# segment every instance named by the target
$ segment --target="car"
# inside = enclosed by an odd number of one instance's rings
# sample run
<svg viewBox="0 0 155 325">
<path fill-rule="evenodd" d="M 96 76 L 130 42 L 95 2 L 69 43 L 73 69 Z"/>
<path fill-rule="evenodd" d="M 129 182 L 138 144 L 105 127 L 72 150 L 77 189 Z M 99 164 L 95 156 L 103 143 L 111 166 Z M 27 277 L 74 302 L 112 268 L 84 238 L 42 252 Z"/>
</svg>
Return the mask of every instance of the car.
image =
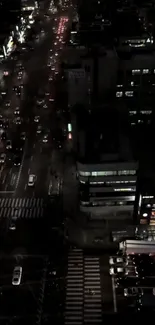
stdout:
<svg viewBox="0 0 155 325">
<path fill-rule="evenodd" d="M 1 153 L 0 156 L 0 163 L 4 164 L 3 163 L 5 162 L 6 158 L 6 154 L 5 153 Z"/>
<path fill-rule="evenodd" d="M 40 121 L 40 116 L 35 116 L 34 118 L 34 122 L 37 123 Z"/>
<path fill-rule="evenodd" d="M 18 117 L 14 119 L 14 123 L 17 125 L 21 125 L 21 119 L 22 118 Z"/>
<path fill-rule="evenodd" d="M 21 165 L 21 161 L 22 157 L 18 155 L 14 157 L 14 162 L 13 160 L 14 166 L 20 166 Z"/>
<path fill-rule="evenodd" d="M 8 120 L 4 120 L 3 124 L 3 128 L 6 129 L 9 127 L 9 121 Z"/>
<path fill-rule="evenodd" d="M 109 260 L 109 264 L 111 265 L 118 264 L 123 264 L 125 261 L 123 257 L 118 257 L 116 256 L 112 257 L 114 256 L 110 256 Z"/>
<path fill-rule="evenodd" d="M 7 134 L 6 136 L 6 132 L 3 131 L 1 135 L 1 140 L 4 140 L 2 141 L 6 140 Z"/>
<path fill-rule="evenodd" d="M 28 180 L 28 186 L 33 187 L 35 184 L 36 179 L 36 175 L 32 174 L 30 174 Z"/>
<path fill-rule="evenodd" d="M 0 118 L 0 126 L 2 129 L 4 121 L 2 120 L 4 119 Z"/>
<path fill-rule="evenodd" d="M 143 289 L 138 287 L 130 287 L 128 288 L 124 288 L 124 296 L 128 297 L 135 296 L 142 296 L 143 294 Z"/>
<path fill-rule="evenodd" d="M 38 125 L 37 130 L 37 134 L 40 134 L 42 131 L 42 126 L 40 125 Z"/>
<path fill-rule="evenodd" d="M 6 143 L 6 148 L 7 150 L 12 149 L 12 141 L 11 140 L 7 140 Z"/>
<path fill-rule="evenodd" d="M 42 143 L 47 143 L 48 141 L 48 134 L 45 134 L 42 141 L 44 142 Z"/>
<path fill-rule="evenodd" d="M 15 91 L 17 91 L 18 87 L 19 86 L 13 86 L 12 90 Z"/>
<path fill-rule="evenodd" d="M 12 101 L 8 100 L 5 105 L 6 107 L 10 107 L 11 103 L 11 102 Z"/>
<path fill-rule="evenodd" d="M 44 103 L 44 99 L 37 99 L 37 104 L 40 105 Z"/>
<path fill-rule="evenodd" d="M 20 266 L 16 266 L 13 271 L 12 284 L 13 285 L 20 285 L 22 276 L 22 267 Z"/>
<path fill-rule="evenodd" d="M 16 226 L 15 222 L 11 221 L 9 228 L 9 230 L 16 230 Z"/>
<path fill-rule="evenodd" d="M 109 274 L 112 275 L 118 275 L 119 276 L 124 274 L 124 268 L 122 267 L 115 267 L 117 268 L 111 267 L 109 271 Z"/>
<path fill-rule="evenodd" d="M 21 94 L 21 93 L 19 89 L 16 91 L 16 96 L 19 96 L 20 98 Z"/>
<path fill-rule="evenodd" d="M 17 106 L 15 110 L 14 111 L 15 116 L 16 115 L 20 115 L 20 108 L 18 107 Z"/>
<path fill-rule="evenodd" d="M 20 139 L 24 141 L 25 141 L 26 137 L 26 132 L 22 132 L 20 135 Z"/>
</svg>

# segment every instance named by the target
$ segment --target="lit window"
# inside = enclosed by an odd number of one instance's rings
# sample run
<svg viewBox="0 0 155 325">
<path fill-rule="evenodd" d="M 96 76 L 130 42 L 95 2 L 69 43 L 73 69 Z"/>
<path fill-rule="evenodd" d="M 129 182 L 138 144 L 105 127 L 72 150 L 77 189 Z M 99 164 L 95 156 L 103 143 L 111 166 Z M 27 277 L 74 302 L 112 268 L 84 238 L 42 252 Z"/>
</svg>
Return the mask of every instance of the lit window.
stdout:
<svg viewBox="0 0 155 325">
<path fill-rule="evenodd" d="M 79 175 L 82 176 L 90 176 L 92 174 L 89 172 L 79 171 Z"/>
<path fill-rule="evenodd" d="M 137 113 L 137 111 L 129 111 L 129 115 L 136 115 Z"/>
<path fill-rule="evenodd" d="M 116 92 L 116 97 L 122 97 L 123 96 L 123 92 Z"/>
<path fill-rule="evenodd" d="M 114 188 L 114 191 L 119 192 L 131 191 L 135 191 L 135 188 Z"/>
<path fill-rule="evenodd" d="M 141 110 L 140 113 L 142 114 L 149 115 L 153 112 L 151 110 L 145 111 Z"/>
<path fill-rule="evenodd" d="M 143 69 L 142 73 L 144 74 L 148 74 L 149 73 L 149 69 Z"/>
<path fill-rule="evenodd" d="M 125 94 L 125 96 L 129 97 L 133 97 L 133 91 L 126 91 Z"/>
<path fill-rule="evenodd" d="M 136 74 L 140 74 L 141 70 L 139 69 L 134 69 L 133 71 L 132 69 L 132 74 L 135 75 Z"/>
</svg>

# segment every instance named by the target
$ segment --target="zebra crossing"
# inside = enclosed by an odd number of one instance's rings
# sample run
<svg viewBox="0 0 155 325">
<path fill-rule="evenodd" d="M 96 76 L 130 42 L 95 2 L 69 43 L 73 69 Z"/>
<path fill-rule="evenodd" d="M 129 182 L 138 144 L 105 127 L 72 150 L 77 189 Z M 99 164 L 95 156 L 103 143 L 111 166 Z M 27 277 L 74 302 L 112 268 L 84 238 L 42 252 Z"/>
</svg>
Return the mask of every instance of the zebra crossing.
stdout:
<svg viewBox="0 0 155 325">
<path fill-rule="evenodd" d="M 66 290 L 65 313 L 65 325 L 86 325 L 90 324 L 94 325 L 102 323 L 102 298 L 101 294 L 100 271 L 100 262 L 98 257 L 88 256 L 90 257 L 84 256 L 83 249 L 71 249 L 68 254 L 68 264 L 66 284 Z"/>
<path fill-rule="evenodd" d="M 101 293 L 100 272 L 100 264 L 99 257 L 85 257 L 84 262 L 84 324 L 101 324 L 102 322 L 102 297 Z"/>
<path fill-rule="evenodd" d="M 44 202 L 43 198 L 0 198 L 0 218 L 8 218 L 12 217 L 17 218 L 39 218 L 43 217 L 44 213 Z"/>
</svg>

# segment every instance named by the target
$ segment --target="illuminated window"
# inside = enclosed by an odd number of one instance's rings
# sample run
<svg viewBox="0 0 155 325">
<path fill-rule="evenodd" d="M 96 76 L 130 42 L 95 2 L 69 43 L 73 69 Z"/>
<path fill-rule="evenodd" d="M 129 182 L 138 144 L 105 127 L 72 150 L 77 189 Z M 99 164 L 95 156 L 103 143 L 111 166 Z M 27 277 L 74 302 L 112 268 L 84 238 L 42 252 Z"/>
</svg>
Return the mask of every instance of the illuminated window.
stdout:
<svg viewBox="0 0 155 325">
<path fill-rule="evenodd" d="M 139 69 L 134 69 L 133 71 L 132 69 L 132 74 L 135 75 L 136 74 L 140 74 L 141 70 Z"/>
<path fill-rule="evenodd" d="M 146 110 L 141 110 L 140 113 L 142 114 L 149 115 L 153 112 L 151 110 L 145 111 Z"/>
<path fill-rule="evenodd" d="M 123 171 L 118 171 L 118 175 L 135 175 L 136 173 L 136 171 L 134 170 L 121 170 Z"/>
<path fill-rule="evenodd" d="M 91 174 L 92 173 L 88 172 L 79 171 L 79 175 L 82 176 L 90 176 Z"/>
<path fill-rule="evenodd" d="M 144 74 L 148 74 L 149 73 L 149 69 L 143 69 L 142 72 Z"/>
<path fill-rule="evenodd" d="M 129 97 L 133 97 L 133 91 L 126 91 L 125 94 L 125 96 Z"/>
<path fill-rule="evenodd" d="M 137 111 L 129 111 L 129 115 L 136 115 L 137 113 Z"/>
<path fill-rule="evenodd" d="M 123 96 L 123 92 L 116 92 L 116 97 L 122 97 Z"/>
<path fill-rule="evenodd" d="M 135 188 L 114 188 L 114 191 L 119 192 L 131 191 L 135 191 Z"/>
</svg>

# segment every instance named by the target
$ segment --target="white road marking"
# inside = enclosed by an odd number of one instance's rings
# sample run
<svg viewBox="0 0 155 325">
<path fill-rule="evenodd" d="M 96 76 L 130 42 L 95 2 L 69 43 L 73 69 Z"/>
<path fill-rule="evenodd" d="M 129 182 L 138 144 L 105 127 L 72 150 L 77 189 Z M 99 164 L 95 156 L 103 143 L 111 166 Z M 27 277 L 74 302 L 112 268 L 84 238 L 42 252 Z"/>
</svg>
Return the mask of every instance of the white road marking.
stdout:
<svg viewBox="0 0 155 325">
<path fill-rule="evenodd" d="M 0 191 L 0 194 L 12 194 L 16 191 L 8 191 L 4 190 L 6 191 Z M 5 188 L 7 188 L 8 185 L 6 184 Z"/>
<path fill-rule="evenodd" d="M 16 180 L 16 176 L 17 178 L 16 174 L 13 173 L 11 177 L 10 184 L 12 186 L 13 186 Z"/>
<path fill-rule="evenodd" d="M 6 180 L 7 175 L 5 175 L 2 181 L 2 184 L 4 184 Z"/>
<path fill-rule="evenodd" d="M 30 169 L 29 167 L 28 174 L 30 174 Z"/>
<path fill-rule="evenodd" d="M 27 184 L 25 184 L 24 190 L 28 189 L 27 188 Z"/>
<path fill-rule="evenodd" d="M 15 192 L 18 186 L 21 174 L 21 173 L 23 166 L 25 156 L 26 152 L 25 151 L 27 143 L 28 142 L 25 142 L 24 151 L 21 163 L 18 174 L 16 183 L 15 190 Z"/>
<path fill-rule="evenodd" d="M 31 156 L 31 162 L 33 160 L 33 156 Z"/>
<path fill-rule="evenodd" d="M 34 143 L 33 148 L 35 148 L 35 144 Z"/>
<path fill-rule="evenodd" d="M 10 175 L 12 172 L 12 167 L 9 171 L 8 175 Z"/>
<path fill-rule="evenodd" d="M 4 193 L 7 193 L 7 190 L 8 184 L 6 184 L 4 189 Z M 2 192 L 1 191 L 1 193 L 2 193 Z"/>
<path fill-rule="evenodd" d="M 114 278 L 112 275 L 112 286 L 113 298 L 114 312 L 117 313 L 117 305 L 116 294 L 115 285 Z"/>
</svg>

